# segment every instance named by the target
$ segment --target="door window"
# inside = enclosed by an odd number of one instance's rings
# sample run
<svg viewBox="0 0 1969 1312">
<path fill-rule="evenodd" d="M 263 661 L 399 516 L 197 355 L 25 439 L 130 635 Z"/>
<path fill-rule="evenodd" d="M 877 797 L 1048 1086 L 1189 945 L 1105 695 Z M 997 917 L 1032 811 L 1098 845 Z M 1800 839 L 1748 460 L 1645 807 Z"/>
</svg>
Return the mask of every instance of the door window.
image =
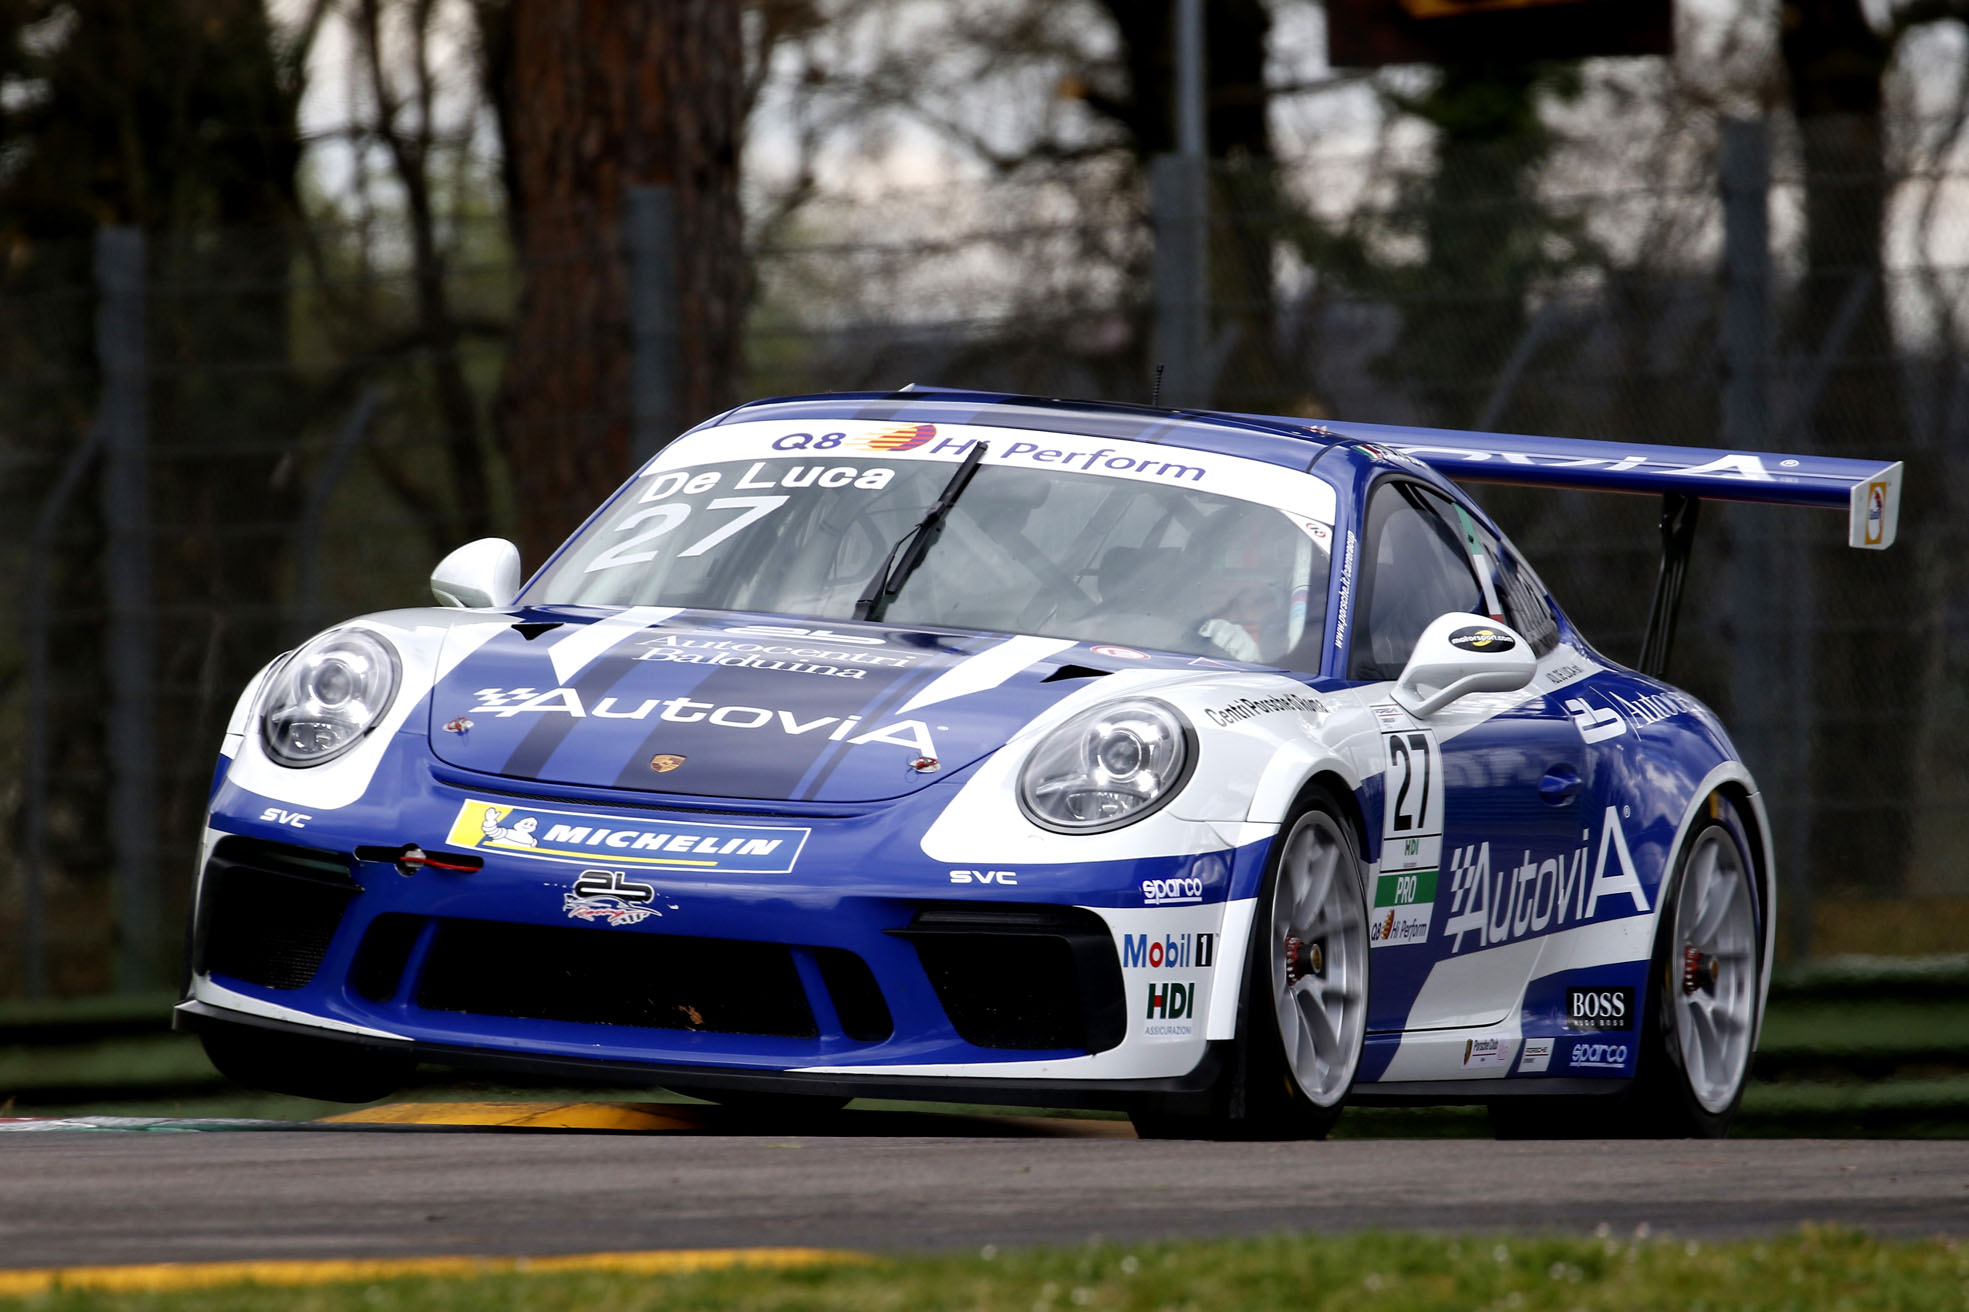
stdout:
<svg viewBox="0 0 1969 1312">
<path fill-rule="evenodd" d="M 1422 492 L 1422 500 L 1436 508 L 1441 518 L 1461 530 L 1473 565 L 1480 570 L 1479 581 L 1489 583 L 1478 610 L 1504 621 L 1528 641 L 1535 655 L 1542 658 L 1557 646 L 1560 632 L 1543 583 L 1511 547 L 1473 515 L 1433 492 Z"/>
<path fill-rule="evenodd" d="M 1397 679 L 1425 628 L 1440 615 L 1454 611 L 1489 614 L 1462 535 L 1430 503 L 1431 498 L 1418 485 L 1399 481 L 1383 482 L 1370 497 L 1355 634 L 1350 655 L 1349 677 L 1358 680 Z"/>
</svg>

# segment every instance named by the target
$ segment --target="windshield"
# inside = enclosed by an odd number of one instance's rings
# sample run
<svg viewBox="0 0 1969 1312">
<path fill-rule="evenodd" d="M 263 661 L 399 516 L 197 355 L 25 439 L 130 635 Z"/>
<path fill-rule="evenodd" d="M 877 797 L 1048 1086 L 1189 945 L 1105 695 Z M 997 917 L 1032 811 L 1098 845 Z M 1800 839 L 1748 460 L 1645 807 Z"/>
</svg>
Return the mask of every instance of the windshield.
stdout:
<svg viewBox="0 0 1969 1312">
<path fill-rule="evenodd" d="M 1329 528 L 1258 502 L 1167 483 L 986 462 L 958 500 L 935 544 L 885 612 L 886 622 L 1033 634 L 1318 670 L 1327 589 Z M 954 461 L 795 453 L 775 458 L 716 461 L 654 469 L 580 535 L 525 596 L 526 603 L 596 606 L 658 605 L 847 620 L 891 549 L 935 501 L 955 470 Z"/>
</svg>

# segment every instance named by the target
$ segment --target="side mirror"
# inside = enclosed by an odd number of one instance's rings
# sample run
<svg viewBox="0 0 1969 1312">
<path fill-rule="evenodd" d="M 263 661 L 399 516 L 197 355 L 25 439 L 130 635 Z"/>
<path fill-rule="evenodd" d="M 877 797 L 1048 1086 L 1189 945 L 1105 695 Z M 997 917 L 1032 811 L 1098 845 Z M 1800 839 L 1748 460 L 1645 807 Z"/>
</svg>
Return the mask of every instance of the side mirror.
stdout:
<svg viewBox="0 0 1969 1312">
<path fill-rule="evenodd" d="M 431 574 L 431 589 L 440 605 L 464 608 L 504 608 L 510 605 L 517 594 L 521 581 L 520 559 L 517 547 L 510 541 L 499 538 L 483 538 L 459 547 L 444 558 Z"/>
<path fill-rule="evenodd" d="M 1463 611 L 1440 615 L 1424 631 L 1391 694 L 1394 700 L 1417 717 L 1426 717 L 1468 693 L 1517 691 L 1531 682 L 1537 670 L 1537 659 L 1526 639 L 1507 626 Z"/>
</svg>

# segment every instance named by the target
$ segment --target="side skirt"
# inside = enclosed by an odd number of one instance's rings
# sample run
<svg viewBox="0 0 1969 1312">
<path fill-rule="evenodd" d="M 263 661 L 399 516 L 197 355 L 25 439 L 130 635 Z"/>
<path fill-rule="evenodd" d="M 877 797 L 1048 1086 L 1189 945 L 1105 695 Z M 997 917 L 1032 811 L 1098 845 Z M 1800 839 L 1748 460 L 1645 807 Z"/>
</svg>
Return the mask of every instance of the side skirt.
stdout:
<svg viewBox="0 0 1969 1312">
<path fill-rule="evenodd" d="M 1396 1083 L 1356 1085 L 1348 1099 L 1351 1105 L 1374 1106 L 1410 1106 L 1456 1104 L 1485 1104 L 1505 1098 L 1552 1096 L 1608 1096 L 1618 1094 L 1632 1086 L 1632 1079 L 1555 1077 L 1551 1078 L 1438 1081 L 1409 1081 Z"/>
</svg>

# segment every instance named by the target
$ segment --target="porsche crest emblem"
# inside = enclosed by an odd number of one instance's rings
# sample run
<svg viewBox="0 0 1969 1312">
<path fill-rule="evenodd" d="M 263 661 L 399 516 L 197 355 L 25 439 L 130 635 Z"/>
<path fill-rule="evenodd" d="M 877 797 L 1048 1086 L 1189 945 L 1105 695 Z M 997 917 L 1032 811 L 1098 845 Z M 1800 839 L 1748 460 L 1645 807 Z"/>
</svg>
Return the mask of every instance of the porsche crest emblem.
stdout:
<svg viewBox="0 0 1969 1312">
<path fill-rule="evenodd" d="M 675 770 L 685 763 L 686 758 L 678 755 L 664 754 L 658 754 L 651 759 L 649 768 L 658 773 L 667 773 Z"/>
</svg>

